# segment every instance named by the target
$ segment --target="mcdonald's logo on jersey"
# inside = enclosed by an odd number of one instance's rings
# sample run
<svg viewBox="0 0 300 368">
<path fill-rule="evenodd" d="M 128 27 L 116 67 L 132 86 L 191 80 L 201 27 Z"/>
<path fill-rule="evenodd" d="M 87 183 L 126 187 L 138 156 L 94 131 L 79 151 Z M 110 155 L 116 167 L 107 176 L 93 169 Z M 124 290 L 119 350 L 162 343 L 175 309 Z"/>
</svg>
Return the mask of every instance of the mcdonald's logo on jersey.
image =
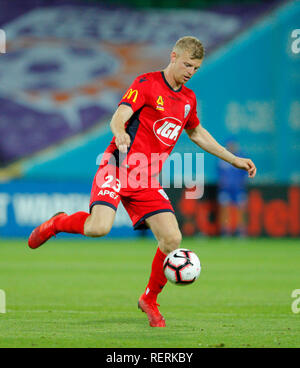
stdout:
<svg viewBox="0 0 300 368">
<path fill-rule="evenodd" d="M 131 98 L 134 94 L 134 97 L 132 99 L 133 102 L 137 102 L 136 101 L 138 95 L 138 91 L 137 90 L 133 90 L 130 88 L 125 94 L 122 99 L 128 98 L 126 99 L 131 99 Z"/>
</svg>

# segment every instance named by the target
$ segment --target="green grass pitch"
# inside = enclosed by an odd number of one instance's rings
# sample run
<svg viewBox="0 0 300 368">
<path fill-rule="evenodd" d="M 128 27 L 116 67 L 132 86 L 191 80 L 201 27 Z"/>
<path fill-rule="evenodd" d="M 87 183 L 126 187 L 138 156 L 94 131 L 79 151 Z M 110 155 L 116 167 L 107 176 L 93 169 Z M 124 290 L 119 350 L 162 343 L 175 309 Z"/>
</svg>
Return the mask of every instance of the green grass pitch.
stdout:
<svg viewBox="0 0 300 368">
<path fill-rule="evenodd" d="M 240 239 L 184 239 L 182 246 L 193 250 L 198 254 L 202 264 L 202 271 L 199 279 L 192 285 L 181 287 L 168 283 L 159 298 L 160 309 L 166 320 L 167 328 L 149 328 L 146 315 L 137 309 L 137 301 L 147 282 L 156 245 L 153 239 L 119 240 L 100 239 L 96 240 L 74 239 L 63 239 L 58 237 L 37 250 L 29 250 L 25 240 L 0 240 L 0 288 L 6 292 L 7 313 L 0 315 L 0 347 L 46 347 L 163 348 L 250 347 L 300 347 L 300 313 L 292 313 L 292 291 L 300 288 L 300 252 L 299 241 L 284 239 Z"/>
</svg>

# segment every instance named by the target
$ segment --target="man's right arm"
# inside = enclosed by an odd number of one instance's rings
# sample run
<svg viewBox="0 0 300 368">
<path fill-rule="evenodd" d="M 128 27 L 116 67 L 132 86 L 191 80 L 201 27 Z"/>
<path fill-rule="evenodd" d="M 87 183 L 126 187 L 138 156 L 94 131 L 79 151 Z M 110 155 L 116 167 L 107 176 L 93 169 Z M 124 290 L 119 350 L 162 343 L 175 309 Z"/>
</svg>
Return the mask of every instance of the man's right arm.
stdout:
<svg viewBox="0 0 300 368">
<path fill-rule="evenodd" d="M 134 112 L 130 106 L 123 104 L 121 104 L 116 111 L 113 116 L 110 123 L 111 130 L 115 137 L 115 143 L 120 152 L 125 153 L 127 153 L 127 151 L 130 145 L 130 136 L 126 132 L 125 127 L 125 123 L 130 119 Z"/>
<path fill-rule="evenodd" d="M 199 124 L 193 129 L 185 129 L 190 139 L 195 143 L 201 148 L 207 152 L 212 154 L 229 163 L 235 167 L 247 171 L 250 178 L 254 178 L 256 174 L 256 167 L 252 160 L 245 158 L 241 158 L 235 155 L 230 152 L 224 147 L 219 144 L 210 134 L 210 133 Z"/>
</svg>

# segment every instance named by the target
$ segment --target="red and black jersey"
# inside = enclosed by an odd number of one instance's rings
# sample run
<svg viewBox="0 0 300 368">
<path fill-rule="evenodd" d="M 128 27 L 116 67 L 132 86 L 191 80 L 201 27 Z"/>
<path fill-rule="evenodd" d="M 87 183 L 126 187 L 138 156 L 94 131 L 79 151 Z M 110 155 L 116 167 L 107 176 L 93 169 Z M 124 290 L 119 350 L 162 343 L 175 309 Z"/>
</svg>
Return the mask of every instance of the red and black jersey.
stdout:
<svg viewBox="0 0 300 368">
<path fill-rule="evenodd" d="M 163 72 L 158 71 L 144 74 L 136 78 L 121 100 L 119 104 L 125 104 L 130 106 L 135 113 L 125 125 L 126 131 L 130 136 L 131 143 L 126 156 L 126 160 L 119 161 L 119 152 L 115 144 L 115 137 L 113 139 L 105 152 L 113 154 L 117 161 L 117 166 L 121 165 L 126 161 L 126 167 L 132 169 L 135 165 L 135 159 L 131 160 L 129 159 L 139 156 L 135 154 L 141 154 L 147 158 L 148 171 L 150 176 L 157 176 L 161 169 L 162 164 L 171 152 L 183 130 L 195 128 L 199 124 L 199 120 L 197 116 L 197 106 L 196 97 L 193 91 L 183 85 L 178 90 L 174 90 L 166 80 Z M 152 164 L 158 156 L 159 154 L 159 165 Z"/>
</svg>

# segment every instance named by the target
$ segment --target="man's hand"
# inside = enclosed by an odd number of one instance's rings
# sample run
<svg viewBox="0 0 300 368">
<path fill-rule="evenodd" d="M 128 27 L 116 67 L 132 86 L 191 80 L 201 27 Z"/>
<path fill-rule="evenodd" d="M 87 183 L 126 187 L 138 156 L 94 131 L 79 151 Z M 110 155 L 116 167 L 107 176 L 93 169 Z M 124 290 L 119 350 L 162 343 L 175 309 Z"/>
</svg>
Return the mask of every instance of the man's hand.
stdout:
<svg viewBox="0 0 300 368">
<path fill-rule="evenodd" d="M 130 148 L 131 141 L 130 137 L 127 133 L 125 129 L 125 123 L 130 119 L 133 114 L 133 111 L 131 107 L 123 104 L 118 107 L 118 108 L 114 114 L 110 123 L 111 129 L 115 137 L 115 143 L 117 147 L 121 153 L 127 153 L 129 146 Z"/>
<path fill-rule="evenodd" d="M 129 147 L 131 142 L 129 134 L 127 134 L 124 130 L 124 132 L 116 134 L 115 137 L 115 143 L 117 147 L 121 153 L 127 153 Z"/>
<path fill-rule="evenodd" d="M 233 161 L 232 164 L 234 167 L 245 170 L 248 172 L 248 177 L 253 178 L 255 177 L 256 173 L 257 170 L 255 165 L 252 161 L 251 159 L 243 158 L 238 157 L 236 156 Z"/>
</svg>

